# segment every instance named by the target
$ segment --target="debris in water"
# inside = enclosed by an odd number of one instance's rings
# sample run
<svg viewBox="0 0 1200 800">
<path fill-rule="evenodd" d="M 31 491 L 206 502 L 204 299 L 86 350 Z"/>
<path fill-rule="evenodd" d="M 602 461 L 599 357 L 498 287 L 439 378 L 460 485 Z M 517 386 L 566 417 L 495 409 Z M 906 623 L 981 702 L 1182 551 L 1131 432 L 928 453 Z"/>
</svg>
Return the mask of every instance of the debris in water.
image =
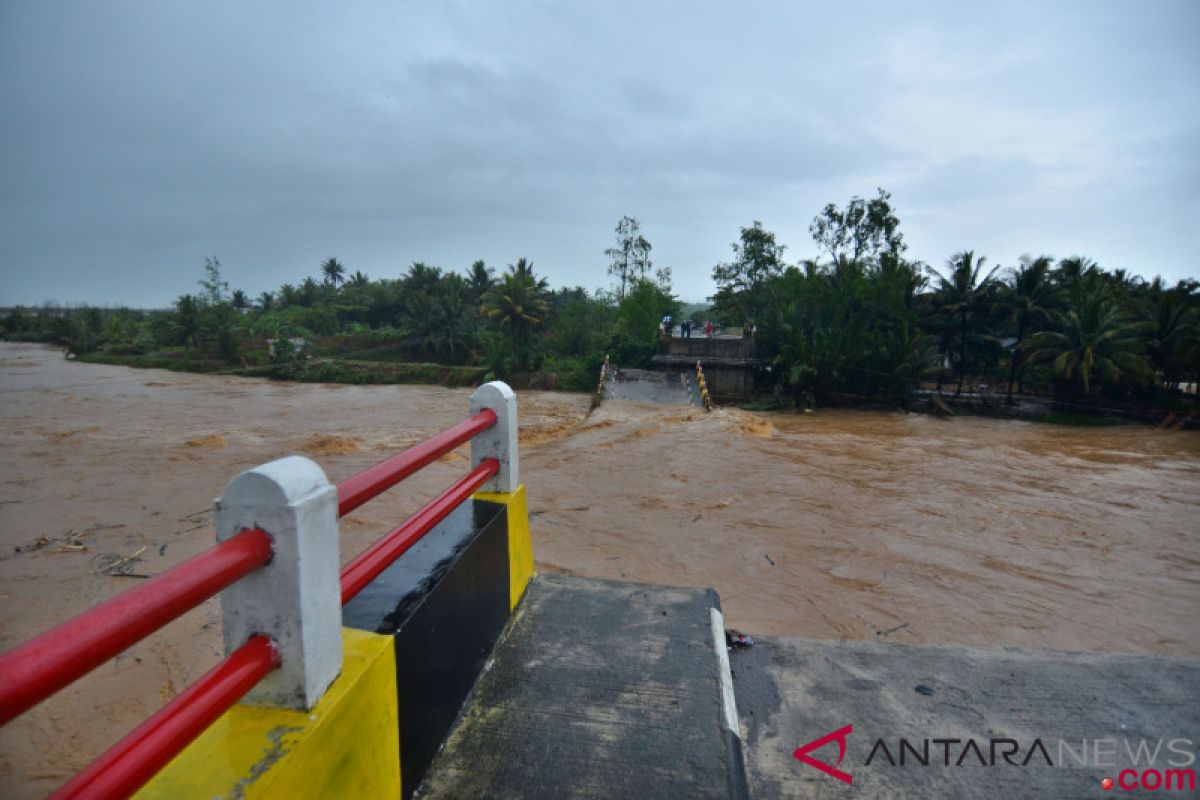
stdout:
<svg viewBox="0 0 1200 800">
<path fill-rule="evenodd" d="M 14 546 L 14 553 L 23 553 L 37 551 L 48 545 L 54 541 L 44 534 L 30 544 Z"/>
<path fill-rule="evenodd" d="M 122 557 L 115 553 L 108 553 L 99 555 L 93 559 L 93 564 L 98 565 L 95 574 L 103 574 L 111 576 L 135 577 L 144 578 L 150 576 L 132 573 L 132 566 L 142 560 L 141 556 L 147 550 L 147 546 L 143 546 L 129 556 Z"/>
<path fill-rule="evenodd" d="M 908 627 L 910 623 L 908 621 L 885 630 L 876 630 L 876 636 L 885 636 Z"/>
<path fill-rule="evenodd" d="M 68 529 L 52 535 L 42 535 L 30 544 L 14 546 L 13 550 L 14 554 L 34 552 L 56 543 L 58 544 L 57 552 L 74 552 L 87 551 L 87 546 L 80 540 L 87 535 L 99 531 L 125 527 L 125 524 L 107 524 L 102 523 L 78 530 Z"/>
<path fill-rule="evenodd" d="M 726 629 L 725 634 L 727 646 L 731 648 L 738 648 L 736 647 L 746 648 L 753 647 L 754 643 L 751 637 L 734 629 Z"/>
<path fill-rule="evenodd" d="M 775 564 L 774 560 L 767 554 L 764 553 L 764 557 L 768 563 L 772 566 L 776 565 Z"/>
</svg>

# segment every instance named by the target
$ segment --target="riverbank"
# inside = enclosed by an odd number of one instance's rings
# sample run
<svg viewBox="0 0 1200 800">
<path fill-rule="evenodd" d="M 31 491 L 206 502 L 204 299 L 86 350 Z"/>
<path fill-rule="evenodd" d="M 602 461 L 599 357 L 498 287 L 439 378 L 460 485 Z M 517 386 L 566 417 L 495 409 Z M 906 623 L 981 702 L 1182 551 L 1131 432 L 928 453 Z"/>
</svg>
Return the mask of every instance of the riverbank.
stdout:
<svg viewBox="0 0 1200 800">
<path fill-rule="evenodd" d="M 453 388 L 478 386 L 494 377 L 487 367 L 406 360 L 409 356 L 400 344 L 382 344 L 355 336 L 320 337 L 313 345 L 314 355 L 279 363 L 269 361 L 265 339 L 246 341 L 240 365 L 199 355 L 196 351 L 180 348 L 138 354 L 97 350 L 67 357 L 81 362 L 125 367 L 315 383 L 359 385 L 426 385 Z M 918 413 L 977 416 L 1066 425 L 1100 426 L 1140 423 L 1177 429 L 1200 430 L 1200 404 L 1184 395 L 1166 396 L 1154 402 L 1108 401 L 1089 404 L 1071 403 L 1040 395 L 1021 395 L 1009 406 L 1003 394 L 973 391 L 956 394 L 921 387 L 904 410 Z M 577 359 L 548 364 L 546 369 L 506 377 L 514 388 L 591 392 L 595 377 L 591 366 Z M 896 411 L 897 405 L 847 394 L 831 396 L 825 407 L 885 412 Z M 748 411 L 786 413 L 793 410 L 767 392 L 728 404 Z"/>
<path fill-rule="evenodd" d="M 1146 425 L 1171 430 L 1200 430 L 1200 407 L 1185 398 L 1168 404 L 1132 406 L 1119 404 L 1086 406 L 1056 401 L 1048 397 L 1028 395 L 1016 397 L 1013 405 L 1008 405 L 1003 395 L 981 395 L 967 394 L 959 396 L 922 390 L 905 411 L 942 417 L 974 417 L 1068 426 L 1105 427 L 1126 425 L 1141 426 Z M 828 406 L 823 410 L 851 410 L 863 412 L 894 413 L 899 409 L 874 401 L 843 397 L 839 404 Z M 770 398 L 736 404 L 743 410 L 761 413 L 791 413 L 791 409 Z"/>
<path fill-rule="evenodd" d="M 139 356 L 93 353 L 74 357 L 78 362 L 144 369 L 153 369 L 254 378 L 258 377 L 307 383 L 337 383 L 353 385 L 374 384 L 400 384 L 433 385 L 447 387 L 477 386 L 484 382 L 487 372 L 486 368 L 418 362 L 388 362 L 319 358 L 282 366 L 262 366 L 232 367 L 223 363 L 209 363 L 153 355 Z"/>
<path fill-rule="evenodd" d="M 522 468 L 539 571 L 718 589 L 729 625 L 752 633 L 832 639 L 1200 655 L 1200 536 L 1194 523 L 1200 508 L 1200 433 L 1133 426 L 1085 428 L 992 419 L 835 410 L 804 414 L 769 414 L 608 401 L 590 414 L 588 395 L 520 391 Z M 0 443 L 0 647 L 9 647 L 211 544 L 210 503 L 237 471 L 291 453 L 309 454 L 336 482 L 463 418 L 470 389 L 309 384 L 76 363 L 49 348 L 0 342 Z M 216 662 L 221 647 L 215 602 L 210 602 L 0 731 L 0 783 L 15 797 L 43 795 Z M 343 561 L 458 477 L 466 466 L 466 451 L 451 454 L 342 522 Z M 115 560 L 132 557 L 126 568 L 109 569 Z"/>
</svg>

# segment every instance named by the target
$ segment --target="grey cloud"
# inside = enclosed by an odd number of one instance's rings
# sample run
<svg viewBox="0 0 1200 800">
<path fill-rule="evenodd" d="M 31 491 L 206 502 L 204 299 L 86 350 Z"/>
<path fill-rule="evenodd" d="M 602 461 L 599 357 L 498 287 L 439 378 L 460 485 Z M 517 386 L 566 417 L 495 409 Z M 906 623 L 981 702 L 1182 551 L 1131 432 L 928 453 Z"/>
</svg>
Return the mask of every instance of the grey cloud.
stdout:
<svg viewBox="0 0 1200 800">
<path fill-rule="evenodd" d="M 311 273 L 328 254 L 375 275 L 395 274 L 416 258 L 460 269 L 481 256 L 497 266 L 527 254 L 559 284 L 605 284 L 603 250 L 621 213 L 641 217 L 657 261 L 675 268 L 679 291 L 695 300 L 712 292 L 707 273 L 743 225 L 761 218 L 790 246 L 789 256 L 812 255 L 806 224 L 823 204 L 890 187 L 919 257 L 935 263 L 973 241 L 1004 254 L 1071 241 L 1075 250 L 1146 273 L 1196 274 L 1179 215 L 1195 209 L 1200 61 L 1192 45 L 1200 28 L 1194 3 L 1018 5 L 965 10 L 957 4 L 822 6 L 693 4 L 686 11 L 642 5 L 571 6 L 365 3 L 344 10 L 317 4 L 12 4 L 0 8 L 0 98 L 8 111 L 0 128 L 0 304 L 59 299 L 160 305 L 193 287 L 205 254 L 219 253 L 234 283 L 254 293 Z M 1122 228 L 1154 247 L 1125 247 L 1104 231 Z"/>
</svg>

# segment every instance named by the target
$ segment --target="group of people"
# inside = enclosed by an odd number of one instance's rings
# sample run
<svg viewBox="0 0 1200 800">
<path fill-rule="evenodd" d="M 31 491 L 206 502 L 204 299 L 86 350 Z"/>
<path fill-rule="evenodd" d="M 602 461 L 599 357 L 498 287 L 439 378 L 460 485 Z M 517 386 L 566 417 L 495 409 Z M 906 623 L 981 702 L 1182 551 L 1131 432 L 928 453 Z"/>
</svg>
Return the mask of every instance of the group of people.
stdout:
<svg viewBox="0 0 1200 800">
<path fill-rule="evenodd" d="M 681 338 L 689 339 L 700 324 L 696 321 L 689 319 L 680 324 Z M 674 328 L 673 317 L 669 314 L 665 314 L 662 319 L 663 336 L 669 338 L 673 336 Z M 704 333 L 707 338 L 712 338 L 718 329 L 711 320 L 705 320 L 703 325 Z M 756 326 L 747 321 L 743 326 L 742 334 L 743 338 L 754 338 L 756 331 Z"/>
<path fill-rule="evenodd" d="M 699 323 L 691 319 L 687 319 L 682 322 L 680 326 L 682 338 L 692 338 L 693 331 L 698 327 Z M 663 316 L 662 322 L 663 334 L 668 338 L 672 336 L 674 325 L 672 316 L 668 314 Z M 709 338 L 713 338 L 716 328 L 711 320 L 706 320 L 703 325 L 705 336 Z"/>
</svg>

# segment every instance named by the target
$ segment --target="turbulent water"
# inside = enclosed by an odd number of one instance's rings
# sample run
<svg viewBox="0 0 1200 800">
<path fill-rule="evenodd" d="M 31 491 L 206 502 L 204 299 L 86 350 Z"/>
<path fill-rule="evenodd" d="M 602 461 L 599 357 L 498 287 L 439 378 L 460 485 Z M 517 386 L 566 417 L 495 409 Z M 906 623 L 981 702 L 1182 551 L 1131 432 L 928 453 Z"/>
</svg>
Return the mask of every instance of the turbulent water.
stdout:
<svg viewBox="0 0 1200 800">
<path fill-rule="evenodd" d="M 534 392 L 520 394 L 521 453 L 538 569 L 597 577 L 717 588 L 730 625 L 754 633 L 926 643 L 1200 654 L 1200 434 L 1142 427 L 1070 428 L 1022 422 L 862 412 L 775 415 L 610 401 L 588 415 L 588 397 Z M 0 645 L 8 647 L 205 548 L 213 541 L 208 508 L 236 471 L 290 453 L 308 453 L 337 481 L 465 417 L 469 390 L 288 384 L 71 363 L 50 348 L 0 343 Z M 220 645 L 217 605 L 211 601 L 0 731 L 0 784 L 6 797 L 44 795 L 217 661 Z M 445 458 L 342 522 L 344 561 L 465 471 L 466 448 Z"/>
</svg>

